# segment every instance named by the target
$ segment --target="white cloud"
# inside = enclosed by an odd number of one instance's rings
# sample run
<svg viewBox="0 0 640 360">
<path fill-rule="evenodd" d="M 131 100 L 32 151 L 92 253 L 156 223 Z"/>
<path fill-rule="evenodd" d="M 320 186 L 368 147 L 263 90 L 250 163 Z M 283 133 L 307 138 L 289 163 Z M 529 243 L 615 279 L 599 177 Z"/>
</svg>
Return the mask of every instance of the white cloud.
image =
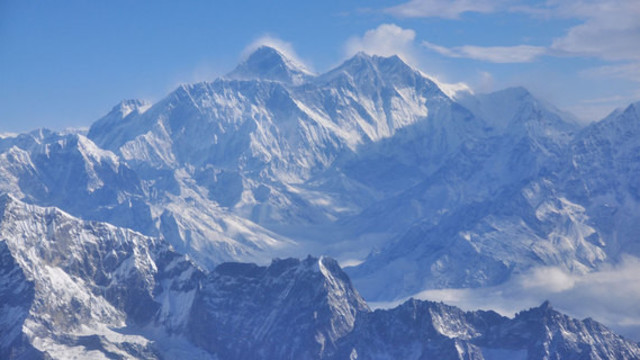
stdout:
<svg viewBox="0 0 640 360">
<path fill-rule="evenodd" d="M 495 90 L 495 80 L 493 76 L 490 72 L 484 71 L 480 71 L 478 74 L 478 79 L 475 86 L 476 90 L 480 92 L 485 93 L 491 92 Z"/>
<path fill-rule="evenodd" d="M 627 63 L 608 65 L 593 68 L 585 70 L 581 74 L 586 76 L 597 77 L 618 78 L 626 80 L 631 80 L 636 82 L 640 82 L 640 62 L 630 62 L 632 63 Z"/>
<path fill-rule="evenodd" d="M 299 65 L 306 69 L 311 69 L 309 65 L 302 60 L 295 51 L 291 43 L 270 35 L 264 35 L 254 41 L 246 47 L 242 52 L 241 57 L 245 58 L 255 51 L 257 49 L 262 46 L 268 46 L 273 48 L 279 51 L 289 59 L 295 62 Z"/>
<path fill-rule="evenodd" d="M 525 13 L 535 17 L 550 18 L 577 19 L 582 22 L 569 28 L 564 35 L 559 35 L 546 47 L 523 45 L 506 47 L 500 46 L 484 47 L 469 45 L 448 48 L 427 42 L 422 45 L 447 57 L 468 58 L 497 63 L 515 63 L 530 62 L 542 55 L 581 57 L 594 57 L 610 61 L 630 61 L 637 62 L 640 57 L 640 0 L 550 0 L 534 5 L 520 5 L 517 1 L 499 0 L 412 0 L 405 3 L 383 10 L 399 17 L 436 17 L 456 19 L 465 12 L 492 13 L 503 10 L 513 12 Z M 613 77 L 621 77 L 617 71 L 609 71 Z M 627 63 L 626 68 L 636 66 Z M 635 79 L 639 76 L 630 74 Z"/>
<path fill-rule="evenodd" d="M 580 56 L 589 56 L 596 57 L 607 60 L 625 60 L 632 59 L 636 60 L 640 59 L 640 27 L 636 28 L 616 28 L 610 27 L 606 24 L 595 21 L 588 21 L 583 24 L 571 28 L 565 36 L 554 40 L 550 48 L 557 51 L 559 55 Z M 638 14 L 638 19 L 640 19 L 640 14 Z"/>
<path fill-rule="evenodd" d="M 515 7 L 510 10 L 546 18 L 581 19 L 583 23 L 570 27 L 565 35 L 555 38 L 550 47 L 556 55 L 573 56 L 586 56 L 615 61 L 620 60 L 636 60 L 640 59 L 640 16 L 640 0 L 554 0 L 546 2 L 544 6 L 536 7 Z"/>
<path fill-rule="evenodd" d="M 398 55 L 406 61 L 410 63 L 415 63 L 415 41 L 416 34 L 414 30 L 408 29 L 404 29 L 394 24 L 382 24 L 376 28 L 366 31 L 362 37 L 355 36 L 348 39 L 345 45 L 345 52 L 347 56 L 351 56 L 361 51 L 371 54 L 386 56 Z"/>
<path fill-rule="evenodd" d="M 460 307 L 466 310 L 491 309 L 508 316 L 512 316 L 517 312 L 532 307 L 538 306 L 545 300 L 549 300 L 554 307 L 560 311 L 580 319 L 590 317 L 636 340 L 640 340 L 640 267 L 640 259 L 628 256 L 618 265 L 604 268 L 600 271 L 581 275 L 569 274 L 555 267 L 547 267 L 534 269 L 528 273 L 515 276 L 505 284 L 495 287 L 471 289 L 450 289 L 428 290 L 412 296 L 415 298 L 443 302 Z M 372 305 L 376 307 L 392 307 L 404 301 L 405 299 L 391 303 Z"/>
<path fill-rule="evenodd" d="M 520 284 L 522 288 L 528 291 L 557 293 L 568 290 L 574 287 L 577 281 L 570 275 L 566 273 L 561 269 L 556 267 L 544 267 L 542 268 L 537 268 L 532 271 L 526 276 L 520 279 Z"/>
<path fill-rule="evenodd" d="M 411 29 L 405 29 L 393 24 L 382 24 L 376 28 L 366 31 L 362 37 L 356 36 L 349 38 L 346 43 L 344 48 L 346 57 L 352 56 L 361 51 L 369 54 L 383 56 L 390 56 L 397 55 L 409 64 L 417 68 L 420 62 L 418 52 L 418 47 L 415 42 L 416 32 Z M 427 74 L 423 72 L 423 75 L 436 83 L 444 93 L 453 98 L 459 93 L 472 91 L 467 84 L 461 82 L 453 84 L 444 82 L 438 79 L 438 76 Z"/>
<path fill-rule="evenodd" d="M 496 11 L 505 1 L 491 0 L 411 0 L 411 1 L 385 9 L 385 12 L 401 17 L 438 17 L 452 19 L 459 18 L 460 15 L 467 12 L 488 13 Z"/>
<path fill-rule="evenodd" d="M 427 48 L 447 57 L 462 58 L 466 58 L 497 63 L 519 63 L 530 62 L 547 52 L 545 47 L 527 45 L 507 46 L 498 46 L 484 47 L 468 45 L 446 48 L 423 40 L 422 45 Z"/>
</svg>

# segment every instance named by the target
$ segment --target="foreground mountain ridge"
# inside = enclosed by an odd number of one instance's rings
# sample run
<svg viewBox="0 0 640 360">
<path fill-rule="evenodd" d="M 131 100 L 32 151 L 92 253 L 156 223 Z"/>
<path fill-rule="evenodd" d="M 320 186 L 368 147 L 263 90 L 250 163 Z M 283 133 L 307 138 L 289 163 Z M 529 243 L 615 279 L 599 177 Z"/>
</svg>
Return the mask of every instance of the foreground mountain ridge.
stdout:
<svg viewBox="0 0 640 360">
<path fill-rule="evenodd" d="M 182 357 L 209 359 L 271 359 L 275 358 L 334 359 L 354 358 L 371 359 L 393 358 L 416 359 L 427 357 L 474 359 L 520 358 L 525 359 L 640 359 L 640 346 L 620 337 L 593 320 L 574 320 L 553 310 L 548 303 L 521 313 L 510 319 L 489 311 L 466 312 L 441 303 L 411 300 L 394 309 L 371 311 L 335 260 L 326 257 L 274 260 L 268 267 L 244 263 L 223 263 L 207 274 L 187 258 L 177 253 L 164 241 L 103 223 L 79 220 L 55 208 L 44 208 L 26 204 L 10 196 L 0 198 L 0 300 L 0 324 L 0 357 L 8 359 L 126 358 L 147 359 Z"/>
</svg>

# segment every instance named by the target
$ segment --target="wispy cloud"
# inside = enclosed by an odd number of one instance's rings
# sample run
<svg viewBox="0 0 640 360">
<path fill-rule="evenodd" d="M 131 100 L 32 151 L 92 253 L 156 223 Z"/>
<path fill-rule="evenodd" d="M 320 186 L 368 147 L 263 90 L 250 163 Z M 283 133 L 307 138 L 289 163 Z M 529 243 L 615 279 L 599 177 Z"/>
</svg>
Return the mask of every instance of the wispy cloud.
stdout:
<svg viewBox="0 0 640 360">
<path fill-rule="evenodd" d="M 581 74 L 587 76 L 595 77 L 618 78 L 627 80 L 631 80 L 636 82 L 640 82 L 640 62 L 632 62 L 628 63 L 624 63 L 608 65 L 592 68 L 582 71 Z"/>
<path fill-rule="evenodd" d="M 427 48 L 447 57 L 462 58 L 466 58 L 497 63 L 518 63 L 531 62 L 548 51 L 545 47 L 527 45 L 507 46 L 496 46 L 484 47 L 468 45 L 450 48 L 441 46 L 423 40 L 422 45 Z"/>
<path fill-rule="evenodd" d="M 376 28 L 366 31 L 363 36 L 355 36 L 348 39 L 345 45 L 345 52 L 346 56 L 351 56 L 361 51 L 366 53 L 384 56 L 398 55 L 405 60 L 411 63 L 415 60 L 415 41 L 416 34 L 414 30 L 402 28 L 394 24 L 382 24 Z"/>
<path fill-rule="evenodd" d="M 461 14 L 468 12 L 487 13 L 496 11 L 505 2 L 494 0 L 411 0 L 411 1 L 385 9 L 385 12 L 401 17 L 438 17 L 442 18 L 455 19 L 459 18 Z"/>
<path fill-rule="evenodd" d="M 246 47 L 242 52 L 241 57 L 245 58 L 251 54 L 255 50 L 262 46 L 268 46 L 278 50 L 283 54 L 289 59 L 295 61 L 299 65 L 307 69 L 311 70 L 311 68 L 308 63 L 307 63 L 300 58 L 294 49 L 293 45 L 289 42 L 283 40 L 277 37 L 270 35 L 263 35 L 254 41 Z"/>
<path fill-rule="evenodd" d="M 510 11 L 526 13 L 534 17 L 551 18 L 580 19 L 581 23 L 569 28 L 565 34 L 554 39 L 550 47 L 557 55 L 596 57 L 602 59 L 615 61 L 622 60 L 636 60 L 640 59 L 640 16 L 640 2 L 636 0 L 571 0 L 559 1 L 555 0 L 546 2 L 536 7 L 526 6 L 512 7 Z"/>
<path fill-rule="evenodd" d="M 473 1 L 467 0 L 412 0 L 400 5 L 384 9 L 383 11 L 399 17 L 437 17 L 451 19 L 459 19 L 460 15 L 467 12 L 490 13 L 501 11 L 527 14 L 533 17 L 552 19 L 578 19 L 580 23 L 569 28 L 564 34 L 560 34 L 546 46 L 517 45 L 513 46 L 493 46 L 483 47 L 469 44 L 455 47 L 445 47 L 425 41 L 424 46 L 445 56 L 459 58 L 467 58 L 496 63 L 513 63 L 530 62 L 543 55 L 575 57 L 592 57 L 610 61 L 624 61 L 639 62 L 640 53 L 640 0 L 551 0 L 532 5 L 524 5 L 518 1 L 488 0 Z M 614 69 L 603 69 L 602 73 L 610 73 L 611 76 L 618 77 L 626 70 L 638 65 L 632 64 L 625 64 Z M 635 78 L 634 74 L 628 74 Z"/>
</svg>

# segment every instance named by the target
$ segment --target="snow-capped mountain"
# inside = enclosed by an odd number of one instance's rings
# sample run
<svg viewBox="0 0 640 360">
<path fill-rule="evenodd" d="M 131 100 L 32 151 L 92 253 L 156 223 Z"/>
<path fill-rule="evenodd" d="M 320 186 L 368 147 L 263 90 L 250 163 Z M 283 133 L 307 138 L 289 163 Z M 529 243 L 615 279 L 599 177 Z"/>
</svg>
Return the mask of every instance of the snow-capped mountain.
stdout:
<svg viewBox="0 0 640 360">
<path fill-rule="evenodd" d="M 398 160 L 408 169 L 417 168 L 413 182 L 425 172 L 432 171 L 461 144 L 482 135 L 485 124 L 444 94 L 434 82 L 396 57 L 385 58 L 360 54 L 326 74 L 304 77 L 304 82 L 284 80 L 278 71 L 294 74 L 301 68 L 274 49 L 261 47 L 224 79 L 183 86 L 153 106 L 141 102 L 127 101 L 117 106 L 105 117 L 97 121 L 88 132 L 88 138 L 117 155 L 140 179 L 154 228 L 143 233 L 150 235 L 162 234 L 176 247 L 209 266 L 222 258 L 260 261 L 271 247 L 280 254 L 284 248 L 292 254 L 303 254 L 303 249 L 290 249 L 291 237 L 306 243 L 323 235 L 342 217 L 358 213 L 375 199 L 397 189 L 377 189 L 376 173 L 383 173 L 391 180 Z M 249 231 L 234 230 L 210 231 L 204 223 L 217 223 L 231 217 Z M 228 241 L 229 250 L 221 251 L 207 245 L 211 237 L 229 235 L 242 241 L 240 247 Z M 388 148 L 397 146 L 386 162 L 376 155 Z M 299 240 L 300 228 L 308 226 L 315 229 Z M 363 165 L 370 161 L 381 163 L 373 167 Z M 197 214 L 189 214 L 192 208 L 198 209 Z M 248 233 L 258 233 L 253 239 Z"/>
<path fill-rule="evenodd" d="M 457 308 L 438 303 L 410 300 L 396 308 L 363 314 L 356 322 L 354 330 L 342 340 L 344 344 L 337 358 L 392 359 L 422 359 L 427 358 L 450 359 L 617 359 L 634 359 L 638 357 L 637 345 L 625 341 L 591 319 L 579 320 L 573 319 L 557 312 L 546 302 L 539 307 L 518 313 L 512 320 L 491 311 L 464 312 Z"/>
<path fill-rule="evenodd" d="M 102 149 L 82 134 L 60 134 L 47 131 L 35 131 L 31 133 L 4 139 L 0 142 L 0 179 L 0 190 L 31 203 L 62 208 L 71 214 L 90 220 L 102 220 L 118 226 L 126 227 L 150 236 L 161 234 L 181 251 L 190 253 L 203 264 L 209 265 L 232 259 L 268 261 L 272 250 L 285 248 L 291 242 L 249 221 L 231 214 L 199 192 L 188 189 L 190 180 L 180 181 L 186 177 L 182 171 L 167 170 L 154 172 L 155 177 L 144 179 L 139 174 L 150 175 L 141 171 L 135 171 L 122 158 L 107 150 Z"/>
<path fill-rule="evenodd" d="M 254 264 L 224 263 L 217 267 L 202 284 L 191 314 L 192 322 L 191 335 L 193 342 L 224 359 L 243 359 L 247 358 L 266 359 L 303 359 L 324 358 L 335 349 L 338 341 L 352 330 L 358 314 L 369 311 L 368 307 L 334 259 L 326 258 L 308 258 L 301 261 L 296 259 L 274 260 L 269 267 L 259 267 Z"/>
<path fill-rule="evenodd" d="M 604 242 L 608 252 L 613 256 L 618 257 L 622 254 L 629 253 L 640 256 L 640 224 L 638 220 L 640 212 L 640 181 L 638 181 L 640 173 L 640 102 L 636 102 L 623 109 L 614 112 L 605 119 L 586 128 L 578 135 L 570 145 L 570 152 L 565 161 L 566 172 L 560 174 L 557 180 L 570 200 L 583 204 L 597 230 L 597 238 Z"/>
<path fill-rule="evenodd" d="M 289 58 L 277 49 L 267 46 L 261 46 L 256 49 L 240 64 L 231 72 L 226 76 L 229 78 L 243 80 L 260 79 L 276 81 L 291 85 L 299 85 L 311 79 L 314 75 L 303 65 Z"/>
<path fill-rule="evenodd" d="M 84 358 L 105 358 L 109 356 L 145 358 L 153 358 L 156 351 L 150 348 L 148 339 L 135 332 L 151 324 L 168 332 L 177 331 L 185 326 L 185 315 L 178 311 L 181 306 L 187 306 L 192 299 L 202 273 L 185 258 L 177 254 L 163 241 L 108 224 L 77 219 L 55 208 L 44 208 L 26 204 L 4 194 L 0 207 L 0 247 L 2 251 L 2 298 L 8 300 L 0 305 L 3 327 L 1 355 L 12 359 L 53 358 L 62 359 L 77 356 Z"/>
<path fill-rule="evenodd" d="M 559 265 L 570 271 L 585 272 L 633 252 L 637 199 L 633 191 L 634 146 L 622 157 L 585 160 L 587 156 L 610 156 L 611 150 L 594 151 L 586 142 L 600 143 L 605 127 L 623 112 L 582 130 L 573 118 L 518 87 L 484 95 L 447 96 L 432 80 L 397 57 L 378 57 L 360 53 L 327 73 L 315 75 L 274 49 L 261 46 L 224 79 L 182 86 L 154 105 L 134 100 L 125 101 L 94 123 L 86 135 L 41 131 L 0 139 L 1 190 L 33 204 L 58 207 L 72 214 L 133 229 L 149 236 L 163 236 L 178 250 L 208 268 L 228 259 L 267 262 L 271 257 L 323 252 L 344 259 L 354 256 L 360 260 L 373 251 L 362 266 L 350 271 L 368 299 L 387 299 L 405 296 L 426 287 L 490 285 L 502 282 L 512 274 L 539 265 Z M 629 165 L 610 167 L 615 163 L 632 162 L 625 199 L 623 210 L 604 222 L 610 201 L 604 198 L 596 209 L 591 195 L 579 194 L 574 182 L 613 179 Z M 624 239 L 605 229 L 611 222 L 619 222 Z M 625 141 L 624 129 L 618 129 L 608 141 Z M 628 113 L 625 125 L 633 132 L 634 116 Z M 587 171 L 599 172 L 602 176 L 586 176 Z M 378 286 L 388 280 L 394 286 Z"/>
<path fill-rule="evenodd" d="M 457 156 L 450 162 L 454 168 L 441 178 L 430 179 L 395 201 L 387 201 L 378 207 L 407 218 L 419 218 L 414 214 L 419 211 L 425 220 L 419 221 L 382 251 L 372 255 L 366 262 L 350 272 L 368 299 L 388 299 L 401 294 L 407 296 L 426 288 L 496 285 L 514 274 L 539 265 L 559 266 L 570 272 L 585 273 L 606 262 L 615 263 L 621 254 L 638 254 L 638 198 L 635 189 L 639 148 L 638 137 L 634 136 L 640 123 L 636 103 L 622 111 L 616 112 L 603 121 L 578 130 L 570 123 L 561 123 L 552 130 L 544 130 L 546 144 L 536 139 L 542 132 L 528 133 L 515 143 L 516 135 L 506 132 L 507 141 L 483 156 L 483 151 L 470 151 L 473 161 Z M 526 118 L 549 126 L 552 122 L 532 114 Z M 460 182 L 465 164 L 474 172 Z M 413 213 L 402 212 L 410 203 Z M 520 121 L 523 116 L 519 111 L 514 121 Z M 421 200 L 427 203 L 416 210 Z M 526 143 L 525 152 L 519 146 Z M 558 135 L 564 129 L 564 135 Z"/>
<path fill-rule="evenodd" d="M 176 253 L 165 241 L 103 223 L 77 219 L 57 209 L 24 204 L 10 196 L 3 196 L 0 208 L 0 300 L 0 355 L 7 359 L 129 358 L 140 359 L 172 358 L 233 359 L 293 359 L 396 358 L 417 359 L 426 357 L 490 359 L 501 358 L 550 359 L 556 358 L 633 359 L 640 357 L 640 347 L 612 333 L 605 327 L 590 319 L 578 321 L 552 310 L 548 304 L 521 313 L 511 320 L 491 311 L 464 312 L 457 308 L 435 303 L 411 300 L 394 309 L 371 311 L 334 259 L 316 258 L 275 260 L 267 267 L 243 263 L 223 263 L 209 273 L 204 272 L 183 256 Z"/>
<path fill-rule="evenodd" d="M 182 85 L 154 105 L 134 99 L 121 102 L 84 132 L 56 132 L 42 130 L 0 137 L 0 192 L 3 196 L 2 299 L 6 301 L 9 327 L 2 334 L 2 348 L 27 354 L 88 349 L 145 358 L 165 352 L 152 342 L 172 344 L 185 353 L 235 359 L 261 347 L 263 357 L 362 357 L 400 357 L 383 346 L 389 336 L 359 329 L 358 321 L 375 323 L 376 312 L 371 312 L 336 263 L 328 258 L 274 261 L 269 267 L 221 263 L 243 260 L 265 265 L 273 258 L 325 254 L 358 266 L 345 269 L 366 300 L 395 300 L 427 289 L 493 286 L 539 266 L 553 266 L 569 273 L 584 274 L 612 264 L 629 254 L 640 257 L 640 187 L 637 179 L 640 174 L 640 103 L 614 112 L 604 120 L 586 126 L 520 87 L 483 95 L 463 94 L 452 98 L 430 78 L 397 58 L 358 54 L 326 73 L 314 74 L 276 49 L 261 46 L 227 75 L 214 81 Z M 448 335 L 448 345 L 421 350 L 412 342 L 416 355 L 458 350 L 456 357 L 481 358 L 520 356 L 525 349 L 536 359 L 546 356 L 525 344 L 492 352 L 493 343 Z M 78 317 L 68 321 L 60 304 L 38 305 L 48 290 L 77 305 Z M 136 267 L 131 271 L 103 264 L 108 253 L 123 248 Z M 315 321 L 295 330 L 297 345 L 273 345 L 275 333 L 294 331 L 286 325 L 311 318 Z M 154 316 L 129 308 L 122 294 L 129 285 Z M 570 329 L 588 332 L 606 347 L 602 328 L 573 324 Z M 168 256 L 193 275 L 177 279 Z M 236 331 L 260 340 L 253 343 L 227 337 Z M 248 318 L 222 326 L 230 311 Z M 257 292 L 268 305 L 264 310 L 250 301 Z M 62 290 L 54 290 L 59 279 L 50 272 L 64 272 Z M 294 300 L 308 295 L 309 307 L 297 307 Z M 61 237 L 66 247 L 46 255 Z M 585 347 L 563 343 L 554 352 Z M 121 289 L 112 293 L 105 277 L 118 283 Z M 502 325 L 512 321 L 490 315 Z M 216 341 L 203 337 L 204 333 L 216 334 Z"/>
</svg>

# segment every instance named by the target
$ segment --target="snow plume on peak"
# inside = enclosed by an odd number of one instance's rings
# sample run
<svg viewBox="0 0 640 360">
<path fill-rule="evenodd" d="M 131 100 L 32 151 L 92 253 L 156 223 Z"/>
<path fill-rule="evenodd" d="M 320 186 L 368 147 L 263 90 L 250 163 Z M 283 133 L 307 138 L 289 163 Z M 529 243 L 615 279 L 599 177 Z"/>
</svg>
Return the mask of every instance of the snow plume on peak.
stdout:
<svg viewBox="0 0 640 360">
<path fill-rule="evenodd" d="M 270 37 L 264 37 L 251 44 L 244 52 L 243 61 L 231 72 L 226 76 L 235 79 L 262 79 L 282 82 L 291 84 L 298 85 L 304 82 L 314 75 L 302 61 L 298 57 L 293 50 L 290 44 Z"/>
<path fill-rule="evenodd" d="M 256 50 L 243 62 L 236 67 L 227 77 L 233 79 L 260 79 L 276 81 L 296 85 L 303 83 L 312 75 L 306 68 L 287 58 L 277 50 L 263 45 Z"/>
<path fill-rule="evenodd" d="M 307 68 L 294 49 L 291 43 L 285 41 L 269 35 L 266 35 L 259 38 L 253 42 L 244 49 L 242 53 L 242 57 L 246 59 L 248 57 L 256 50 L 261 47 L 268 47 L 276 50 L 280 53 L 285 55 L 286 58 L 290 59 L 298 64 L 303 67 Z"/>
</svg>

